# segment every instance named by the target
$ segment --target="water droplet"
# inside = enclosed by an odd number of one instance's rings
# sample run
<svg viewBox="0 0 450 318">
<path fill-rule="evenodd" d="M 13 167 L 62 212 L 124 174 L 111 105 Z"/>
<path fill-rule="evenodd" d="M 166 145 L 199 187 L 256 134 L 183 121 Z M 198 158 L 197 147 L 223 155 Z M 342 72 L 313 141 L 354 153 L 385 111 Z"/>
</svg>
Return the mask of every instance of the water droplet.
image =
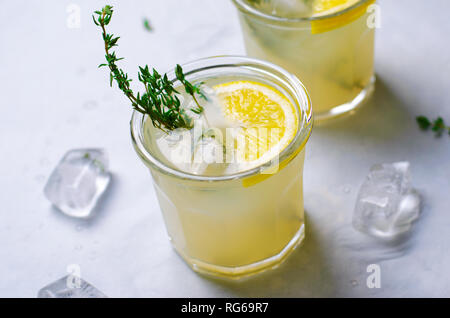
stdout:
<svg viewBox="0 0 450 318">
<path fill-rule="evenodd" d="M 86 69 L 84 68 L 79 68 L 77 71 L 77 75 L 82 76 L 86 73 Z"/>
<path fill-rule="evenodd" d="M 358 286 L 359 284 L 357 280 L 351 280 L 351 285 L 354 287 Z"/>
<path fill-rule="evenodd" d="M 45 145 L 47 146 L 51 146 L 52 144 L 52 140 L 50 138 L 46 138 L 45 141 Z"/>
<path fill-rule="evenodd" d="M 94 261 L 96 259 L 97 255 L 97 253 L 95 252 L 93 252 L 88 256 L 89 260 Z"/>
<path fill-rule="evenodd" d="M 41 183 L 45 181 L 45 176 L 43 175 L 36 175 L 34 179 L 36 182 Z"/>
<path fill-rule="evenodd" d="M 66 122 L 68 123 L 66 124 L 73 125 L 78 125 L 80 121 L 78 118 L 72 117 L 70 118 L 68 118 Z"/>
<path fill-rule="evenodd" d="M 50 163 L 50 161 L 46 158 L 41 158 L 39 162 L 41 166 L 48 166 Z"/>
<path fill-rule="evenodd" d="M 84 230 L 84 227 L 81 225 L 77 225 L 76 227 L 76 231 L 80 232 L 80 231 Z"/>
<path fill-rule="evenodd" d="M 348 194 L 349 193 L 351 192 L 351 188 L 349 186 L 345 186 L 343 189 L 344 193 Z"/>
<path fill-rule="evenodd" d="M 98 104 L 95 100 L 88 100 L 90 101 L 86 101 L 83 105 L 83 108 L 87 110 L 91 110 L 97 108 Z"/>
</svg>

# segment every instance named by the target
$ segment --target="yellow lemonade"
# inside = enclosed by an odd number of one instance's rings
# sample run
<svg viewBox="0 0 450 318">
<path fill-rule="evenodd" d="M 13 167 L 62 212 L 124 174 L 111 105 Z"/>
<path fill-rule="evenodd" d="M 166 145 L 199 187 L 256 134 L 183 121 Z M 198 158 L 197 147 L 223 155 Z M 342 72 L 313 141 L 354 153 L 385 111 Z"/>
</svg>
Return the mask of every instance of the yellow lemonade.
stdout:
<svg viewBox="0 0 450 318">
<path fill-rule="evenodd" d="M 316 121 L 321 121 L 347 113 L 359 106 L 372 93 L 374 81 L 374 26 L 371 19 L 373 0 L 233 0 L 239 10 L 239 15 L 246 48 L 248 55 L 272 62 L 297 75 L 309 91 L 313 105 Z"/>
<path fill-rule="evenodd" d="M 203 109 L 202 113 L 193 112 L 195 102 L 189 95 L 181 93 L 179 97 L 187 118 L 193 123 L 192 128 L 166 132 L 154 127 L 150 121 L 134 116 L 131 127 L 137 126 L 142 144 L 134 143 L 137 151 L 149 166 L 153 177 L 155 189 L 171 241 L 177 251 L 194 270 L 224 277 L 237 278 L 276 266 L 301 242 L 304 236 L 303 177 L 304 147 L 311 131 L 311 109 L 308 95 L 296 78 L 270 64 L 239 57 L 221 57 L 208 59 L 202 62 L 222 66 L 228 61 L 236 70 L 227 69 L 222 73 L 199 76 L 195 80 L 203 83 L 201 87 L 204 98 L 199 100 Z M 274 67 L 273 72 L 280 71 L 286 80 L 266 74 L 269 67 Z M 237 65 L 235 61 L 244 61 L 246 65 L 255 64 L 250 69 Z M 133 132 L 135 140 L 139 135 Z"/>
</svg>

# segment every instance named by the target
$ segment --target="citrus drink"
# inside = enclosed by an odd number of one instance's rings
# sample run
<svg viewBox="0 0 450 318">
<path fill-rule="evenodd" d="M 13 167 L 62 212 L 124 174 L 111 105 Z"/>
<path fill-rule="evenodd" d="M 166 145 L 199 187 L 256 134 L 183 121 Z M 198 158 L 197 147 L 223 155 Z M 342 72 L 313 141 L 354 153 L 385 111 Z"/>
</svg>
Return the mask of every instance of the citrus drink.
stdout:
<svg viewBox="0 0 450 318">
<path fill-rule="evenodd" d="M 202 82 L 203 98 L 197 99 L 204 110 L 200 113 L 194 112 L 196 103 L 188 94 L 179 94 L 186 115 L 192 123 L 192 127 L 169 132 L 155 128 L 148 119 L 142 125 L 142 142 L 145 149 L 165 168 L 159 169 L 150 164 L 156 192 L 170 238 L 176 250 L 193 269 L 205 273 L 227 277 L 241 277 L 279 264 L 301 241 L 304 235 L 304 221 L 302 176 L 305 144 L 310 132 L 310 106 L 307 94 L 301 85 L 291 92 L 266 74 L 262 77 L 245 72 L 238 74 L 212 74 L 197 78 L 197 82 Z M 295 78 L 289 77 L 296 85 L 300 83 Z"/>
<path fill-rule="evenodd" d="M 369 96 L 373 89 L 374 79 L 374 26 L 371 19 L 373 0 L 233 0 L 237 5 L 247 53 L 250 56 L 270 61 L 297 75 L 307 88 L 310 93 L 314 109 L 315 118 L 318 122 L 350 112 L 358 106 Z"/>
</svg>

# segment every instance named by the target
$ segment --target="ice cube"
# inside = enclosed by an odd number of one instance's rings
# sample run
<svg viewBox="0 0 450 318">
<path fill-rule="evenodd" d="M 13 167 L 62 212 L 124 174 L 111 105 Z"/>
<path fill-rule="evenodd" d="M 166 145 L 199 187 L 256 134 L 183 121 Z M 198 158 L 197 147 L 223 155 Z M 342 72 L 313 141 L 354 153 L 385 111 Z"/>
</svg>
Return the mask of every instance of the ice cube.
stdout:
<svg viewBox="0 0 450 318">
<path fill-rule="evenodd" d="M 178 129 L 167 132 L 155 132 L 157 147 L 165 158 L 178 169 L 195 174 L 219 175 L 223 173 L 226 167 L 224 151 L 228 128 L 233 128 L 239 124 L 231 122 L 223 112 L 223 107 L 219 98 L 214 89 L 204 84 L 200 85 L 201 94 L 196 94 L 197 101 L 204 110 L 200 113 L 191 110 L 199 108 L 191 95 L 177 95 L 180 101 L 180 106 L 184 111 L 192 127 L 188 129 Z M 230 135 L 230 143 L 234 144 L 234 136 Z"/>
<path fill-rule="evenodd" d="M 179 169 L 184 171 L 188 169 L 191 163 L 193 154 L 192 138 L 191 131 L 187 129 L 175 129 L 167 133 L 158 131 L 155 132 L 160 135 L 156 140 L 158 148 L 164 156 L 170 162 Z"/>
<path fill-rule="evenodd" d="M 183 97 L 182 95 L 183 101 L 180 107 L 180 108 L 184 110 L 185 114 L 185 116 L 184 117 L 188 124 L 192 125 L 194 121 L 198 120 L 201 118 L 201 114 L 195 111 L 199 108 L 191 96 Z"/>
<path fill-rule="evenodd" d="M 222 144 L 216 138 L 210 137 L 203 137 L 197 144 L 194 152 L 194 156 L 191 168 L 191 172 L 195 174 L 215 174 L 220 175 L 222 171 L 226 168 L 226 164 L 224 162 L 224 148 Z"/>
<path fill-rule="evenodd" d="M 305 14 L 310 12 L 312 7 L 311 4 L 306 3 L 304 0 L 273 0 L 273 5 L 274 9 L 278 15 L 285 16 L 293 17 L 294 16 L 299 17 L 305 15 Z"/>
<path fill-rule="evenodd" d="M 101 149 L 75 149 L 67 152 L 56 167 L 49 178 L 44 189 L 44 194 L 50 202 L 62 212 L 72 217 L 85 218 L 91 216 L 93 210 L 99 199 L 106 189 L 109 184 L 111 176 L 108 170 L 108 160 L 105 151 Z"/>
<path fill-rule="evenodd" d="M 81 278 L 73 275 L 68 275 L 46 286 L 39 290 L 38 294 L 38 298 L 106 298 L 107 296 L 90 284 Z"/>
<path fill-rule="evenodd" d="M 374 165 L 359 191 L 353 217 L 353 226 L 359 230 L 373 236 L 387 238 L 392 238 L 411 229 L 412 222 L 419 216 L 420 208 L 420 198 L 417 192 L 411 188 L 410 174 L 408 162 L 398 162 L 391 164 L 384 164 Z"/>
<path fill-rule="evenodd" d="M 223 136 L 225 136 L 227 128 L 231 128 L 236 127 L 236 124 L 231 122 L 223 113 L 222 107 L 219 101 L 215 100 L 216 101 L 205 103 L 203 115 L 205 119 L 207 127 L 220 130 Z"/>
<path fill-rule="evenodd" d="M 249 1 L 251 5 L 255 6 L 266 13 L 283 17 L 287 18 L 302 17 L 309 16 L 312 11 L 312 1 L 304 0 L 262 0 L 258 1 Z"/>
<path fill-rule="evenodd" d="M 200 87 L 202 94 L 201 96 L 197 95 L 197 101 L 203 109 L 203 112 L 199 114 L 192 112 L 192 108 L 197 110 L 198 106 L 191 96 L 183 97 L 183 102 L 181 106 L 192 119 L 196 122 L 196 126 L 200 120 L 204 129 L 212 128 L 221 130 L 222 134 L 225 134 L 225 128 L 237 126 L 226 118 L 228 117 L 223 114 L 223 108 L 219 98 L 214 89 L 204 84 L 203 83 Z"/>
</svg>

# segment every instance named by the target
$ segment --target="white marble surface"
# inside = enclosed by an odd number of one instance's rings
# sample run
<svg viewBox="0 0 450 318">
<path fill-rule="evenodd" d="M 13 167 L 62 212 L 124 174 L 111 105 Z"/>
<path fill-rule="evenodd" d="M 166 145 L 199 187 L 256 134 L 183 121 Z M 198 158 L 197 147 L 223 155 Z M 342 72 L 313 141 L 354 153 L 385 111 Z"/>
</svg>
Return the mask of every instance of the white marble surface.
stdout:
<svg viewBox="0 0 450 318">
<path fill-rule="evenodd" d="M 305 177 L 305 205 L 307 212 L 307 236 L 305 242 L 280 269 L 241 283 L 223 283 L 203 278 L 190 270 L 170 247 L 148 172 L 132 149 L 129 132 L 130 107 L 118 90 L 109 88 L 106 70 L 96 68 L 103 58 L 100 34 L 91 21 L 90 13 L 103 5 L 104 1 L 58 0 L 27 1 L 23 0 L 2 0 L 0 4 L 0 60 L 1 65 L 0 152 L 0 297 L 35 297 L 39 288 L 65 275 L 68 264 L 79 264 L 84 278 L 110 296 L 129 297 L 298 296 L 450 296 L 450 230 L 450 137 L 438 139 L 417 129 L 414 117 L 420 114 L 441 115 L 450 122 L 449 2 L 445 0 L 381 0 L 382 28 L 377 31 L 376 54 L 377 90 L 369 105 L 356 116 L 322 128 L 315 128 L 308 146 Z M 199 57 L 221 54 L 244 54 L 236 11 L 229 0 L 165 0 L 161 1 L 112 1 L 117 10 L 110 29 L 121 36 L 119 52 L 126 58 L 124 66 L 135 77 L 137 65 L 149 63 L 162 70 Z M 352 230 L 350 220 L 358 188 L 372 163 L 407 160 L 412 163 L 413 181 L 425 200 L 422 215 L 408 238 L 398 247 L 383 246 Z M 57 213 L 43 196 L 43 186 L 52 169 L 67 150 L 75 147 L 104 147 L 110 153 L 113 182 L 95 218 L 90 221 L 75 220 Z M 381 265 L 381 289 L 366 288 L 366 265 L 374 263 Z M 81 29 L 68 29 L 66 8 L 72 2 L 81 7 Z M 149 17 L 155 32 L 146 32 L 142 25 L 142 17 Z"/>
</svg>

